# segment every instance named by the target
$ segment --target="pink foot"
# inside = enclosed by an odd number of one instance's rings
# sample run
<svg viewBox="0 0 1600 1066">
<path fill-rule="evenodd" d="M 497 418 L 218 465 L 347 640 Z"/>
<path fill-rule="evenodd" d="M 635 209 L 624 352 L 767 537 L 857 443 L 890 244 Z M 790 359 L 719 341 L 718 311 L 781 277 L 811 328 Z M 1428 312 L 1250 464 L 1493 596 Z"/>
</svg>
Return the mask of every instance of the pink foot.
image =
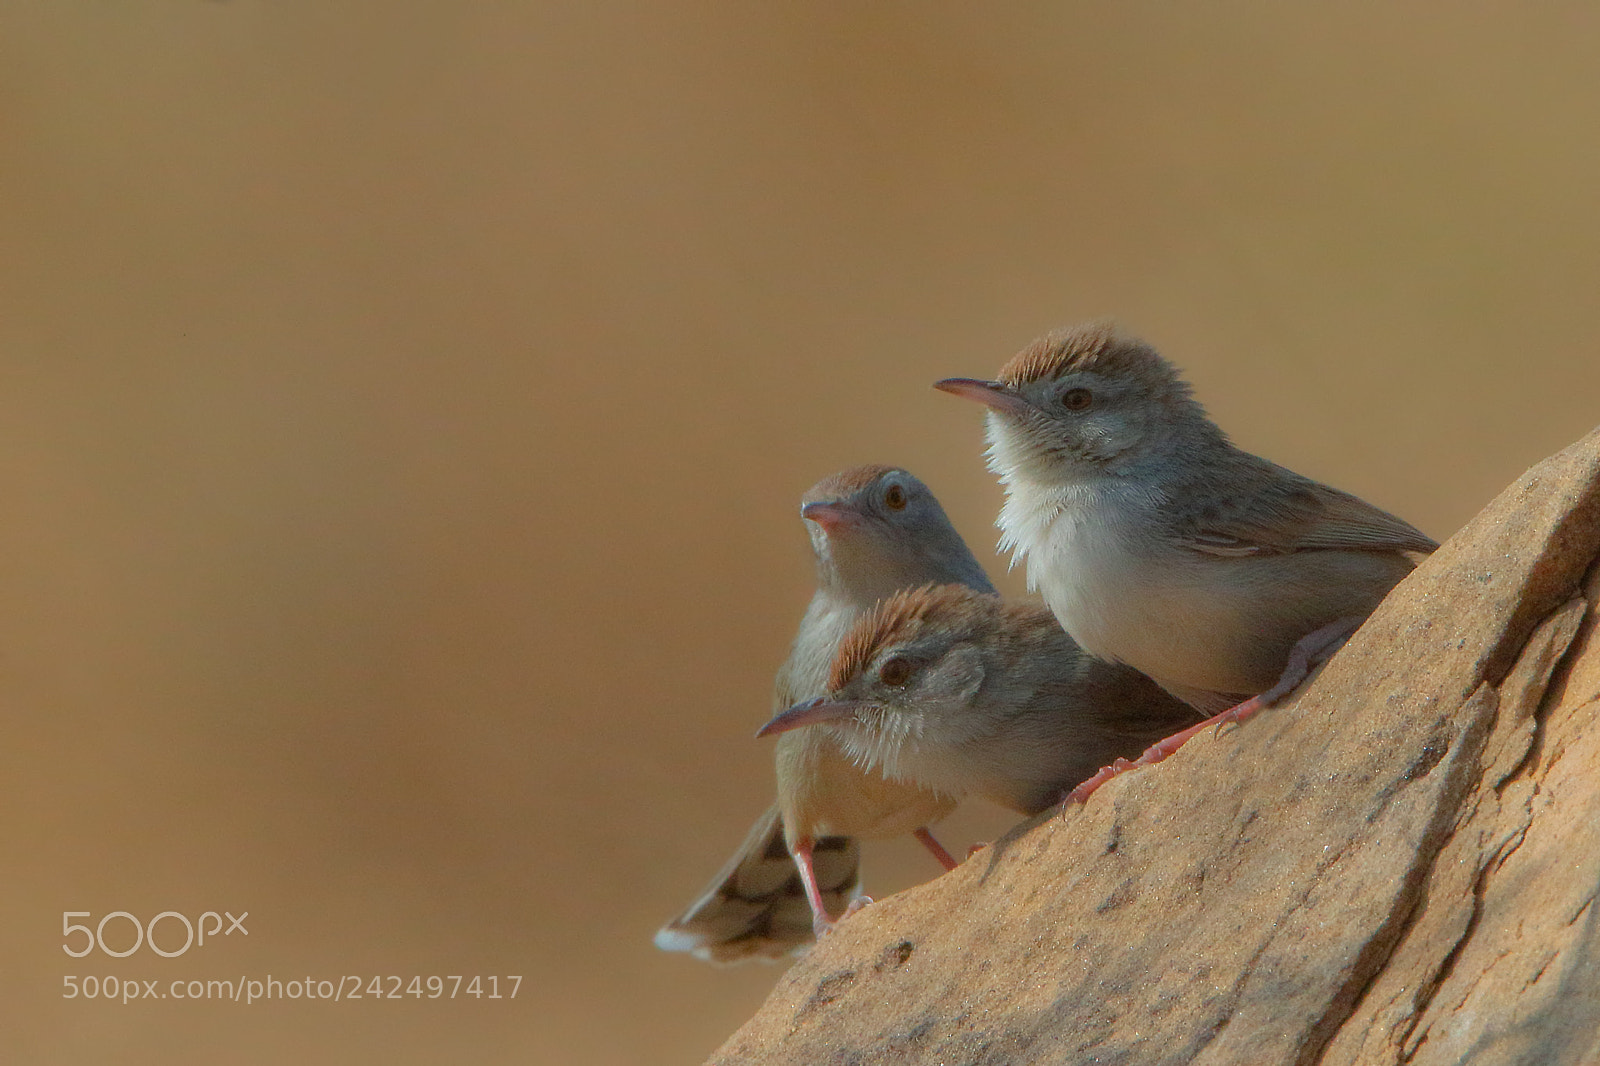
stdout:
<svg viewBox="0 0 1600 1066">
<path fill-rule="evenodd" d="M 1313 667 L 1326 660 L 1361 624 L 1361 618 L 1345 618 L 1316 630 L 1295 644 L 1283 673 L 1275 684 L 1265 692 L 1152 745 L 1135 760 L 1118 759 L 1070 791 L 1062 801 L 1063 812 L 1070 803 L 1086 801 L 1089 795 L 1111 778 L 1133 768 L 1152 765 L 1168 758 L 1192 738 L 1209 727 L 1220 731 L 1224 725 L 1242 722 L 1262 709 L 1271 706 L 1302 683 Z"/>
<path fill-rule="evenodd" d="M 1077 786 L 1064 797 L 1061 804 L 1064 812 L 1066 807 L 1073 803 L 1084 803 L 1090 794 L 1107 781 L 1141 763 L 1152 749 L 1148 749 L 1141 757 L 1138 763 L 1120 757 L 1110 765 L 1102 768 L 1089 778 Z"/>
<path fill-rule="evenodd" d="M 871 897 L 863 895 L 852 899 L 846 908 L 837 919 L 831 920 L 823 919 L 819 920 L 814 917 L 813 927 L 814 935 L 818 940 L 832 932 L 839 923 L 873 903 Z"/>
</svg>

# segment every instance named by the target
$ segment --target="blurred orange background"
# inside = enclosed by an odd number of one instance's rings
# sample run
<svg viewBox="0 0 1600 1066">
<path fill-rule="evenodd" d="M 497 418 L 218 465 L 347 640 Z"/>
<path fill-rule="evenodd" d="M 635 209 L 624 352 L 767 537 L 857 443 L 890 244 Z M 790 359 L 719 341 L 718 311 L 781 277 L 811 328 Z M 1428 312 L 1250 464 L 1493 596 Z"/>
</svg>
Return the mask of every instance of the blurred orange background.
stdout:
<svg viewBox="0 0 1600 1066">
<path fill-rule="evenodd" d="M 781 971 L 764 966 L 719 970 L 653 949 L 651 933 L 692 898 L 771 799 L 771 746 L 751 739 L 811 582 L 798 495 L 821 475 L 865 461 L 901 463 L 929 482 L 984 559 L 1001 494 L 982 464 L 980 414 L 928 388 L 944 375 L 987 375 L 1045 328 L 1110 315 L 1184 366 L 1213 415 L 1244 446 L 1394 510 L 1442 540 L 1526 467 L 1599 422 L 1600 11 L 1581 7 L 1462 12 L 1431 5 L 1034 5 L 995 11 L 967 5 L 195 3 L 6 5 L 0 120 L 0 696 L 5 716 L 0 1041 L 15 1062 L 697 1062 L 755 1010 Z M 153 980 L 274 977 L 523 976 L 516 999 L 117 1003 L 63 998 L 66 975 Z M 173 958 L 64 955 L 60 913 L 248 911 L 247 930 Z M 868 890 L 881 895 L 937 872 L 911 841 L 867 847 Z M 953 849 L 1005 824 L 982 812 L 947 833 Z"/>
</svg>

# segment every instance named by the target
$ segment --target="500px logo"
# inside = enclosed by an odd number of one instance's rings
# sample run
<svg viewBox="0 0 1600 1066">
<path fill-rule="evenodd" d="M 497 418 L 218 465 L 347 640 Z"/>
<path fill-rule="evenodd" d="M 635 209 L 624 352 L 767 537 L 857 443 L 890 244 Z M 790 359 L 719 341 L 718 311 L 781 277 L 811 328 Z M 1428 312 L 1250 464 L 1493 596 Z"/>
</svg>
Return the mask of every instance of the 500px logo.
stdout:
<svg viewBox="0 0 1600 1066">
<path fill-rule="evenodd" d="M 249 936 L 243 922 L 250 912 L 244 911 L 237 917 L 226 911 L 219 914 L 214 911 L 203 912 L 196 924 L 180 912 L 164 911 L 143 924 L 128 911 L 116 911 L 105 914 L 92 930 L 88 925 L 72 923 L 75 917 L 92 918 L 92 912 L 63 912 L 63 952 L 75 958 L 86 956 L 97 947 L 107 956 L 121 958 L 131 955 L 143 945 L 162 957 L 171 958 L 183 955 L 193 945 L 204 946 L 208 935 L 214 939 L 220 930 L 225 937 L 236 932 Z M 115 919 L 124 919 L 133 926 L 133 944 L 123 950 L 114 950 L 106 944 L 104 932 L 108 923 Z M 156 943 L 156 928 L 164 920 L 170 923 L 180 923 L 185 930 L 186 940 L 174 950 L 165 950 Z M 74 950 L 69 939 L 76 933 L 83 933 L 85 938 L 81 950 Z M 223 915 L 228 919 L 229 926 L 223 932 Z M 207 919 L 213 923 L 208 930 Z"/>
</svg>

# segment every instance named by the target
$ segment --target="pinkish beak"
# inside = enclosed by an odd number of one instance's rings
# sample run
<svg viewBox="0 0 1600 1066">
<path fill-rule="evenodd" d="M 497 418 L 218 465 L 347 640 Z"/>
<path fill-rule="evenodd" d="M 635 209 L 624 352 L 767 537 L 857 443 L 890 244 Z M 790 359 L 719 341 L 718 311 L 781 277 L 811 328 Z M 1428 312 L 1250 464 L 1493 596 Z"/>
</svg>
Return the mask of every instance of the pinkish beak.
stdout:
<svg viewBox="0 0 1600 1066">
<path fill-rule="evenodd" d="M 795 705 L 777 715 L 759 729 L 756 734 L 758 738 L 788 731 L 808 725 L 832 723 L 852 718 L 862 705 L 862 701 L 856 700 L 829 701 L 825 696 Z"/>
<path fill-rule="evenodd" d="M 1020 416 L 1030 410 L 1030 404 L 1018 394 L 1013 387 L 1002 382 L 962 378 L 949 378 L 936 382 L 933 387 L 956 396 L 978 402 L 998 412 Z"/>
<path fill-rule="evenodd" d="M 852 524 L 859 518 L 858 512 L 843 503 L 835 502 L 814 502 L 802 506 L 800 513 L 802 518 L 816 523 L 826 531 L 831 533 L 836 527 Z"/>
</svg>

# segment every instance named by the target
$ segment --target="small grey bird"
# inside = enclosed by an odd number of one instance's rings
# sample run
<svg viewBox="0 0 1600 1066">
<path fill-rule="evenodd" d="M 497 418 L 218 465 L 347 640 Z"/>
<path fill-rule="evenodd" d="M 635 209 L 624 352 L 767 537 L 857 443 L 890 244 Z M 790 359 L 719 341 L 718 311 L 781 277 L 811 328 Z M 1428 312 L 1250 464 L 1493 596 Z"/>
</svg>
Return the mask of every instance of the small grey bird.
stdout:
<svg viewBox="0 0 1600 1066">
<path fill-rule="evenodd" d="M 659 931 L 655 943 L 664 950 L 682 950 L 713 962 L 779 958 L 802 949 L 859 895 L 859 839 L 914 834 L 947 869 L 956 864 L 926 828 L 954 807 L 952 798 L 859 768 L 824 729 L 800 729 L 779 738 L 776 754 L 778 803 L 757 822 L 738 851 L 690 908 Z M 822 694 L 839 643 L 861 616 L 898 590 L 930 583 L 959 583 L 990 593 L 994 588 L 926 485 L 902 469 L 873 465 L 846 470 L 822 480 L 804 494 L 801 508 L 814 554 L 817 583 L 789 655 L 776 677 L 773 705 L 777 710 Z"/>
<path fill-rule="evenodd" d="M 934 387 L 987 405 L 988 461 L 1008 494 L 999 519 L 1003 547 L 1027 562 L 1028 578 L 1083 650 L 1109 660 L 1129 664 L 1208 715 L 1248 700 L 1227 714 L 1234 721 L 1284 695 L 1364 619 L 1415 564 L 1407 553 L 1430 553 L 1438 544 L 1409 524 L 1359 499 L 1236 448 L 1208 417 L 1174 367 L 1147 345 L 1098 323 L 1044 335 L 1012 359 L 995 380 L 945 379 Z"/>
<path fill-rule="evenodd" d="M 1014 602 L 954 584 L 898 592 L 857 623 L 842 643 L 832 667 L 825 695 L 780 713 L 761 730 L 765 734 L 821 725 L 831 730 L 858 766 L 956 798 L 977 794 L 1026 815 L 1054 806 L 1101 765 L 1139 752 L 1149 744 L 1194 721 L 1194 711 L 1138 672 L 1084 654 L 1042 604 Z"/>
</svg>

